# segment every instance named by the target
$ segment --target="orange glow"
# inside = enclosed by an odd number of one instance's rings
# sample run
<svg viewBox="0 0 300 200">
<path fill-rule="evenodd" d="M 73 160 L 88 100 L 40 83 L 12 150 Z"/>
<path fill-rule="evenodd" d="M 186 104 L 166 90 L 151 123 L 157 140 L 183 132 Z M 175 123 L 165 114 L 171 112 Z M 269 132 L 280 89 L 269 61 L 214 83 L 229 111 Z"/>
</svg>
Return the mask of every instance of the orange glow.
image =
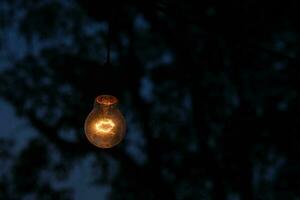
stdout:
<svg viewBox="0 0 300 200">
<path fill-rule="evenodd" d="M 97 132 L 99 132 L 108 133 L 112 131 L 115 126 L 115 123 L 110 119 L 104 119 L 106 118 L 102 119 L 97 123 L 95 125 Z"/>
<path fill-rule="evenodd" d="M 87 117 L 85 121 L 84 126 L 85 134 L 88 140 L 94 145 L 100 148 L 111 148 L 115 146 L 121 142 L 125 135 L 126 129 L 126 122 L 121 112 L 118 108 L 118 104 L 119 102 L 117 98 L 113 96 L 109 95 L 101 95 L 96 97 L 94 102 L 94 106 L 92 110 Z"/>
</svg>

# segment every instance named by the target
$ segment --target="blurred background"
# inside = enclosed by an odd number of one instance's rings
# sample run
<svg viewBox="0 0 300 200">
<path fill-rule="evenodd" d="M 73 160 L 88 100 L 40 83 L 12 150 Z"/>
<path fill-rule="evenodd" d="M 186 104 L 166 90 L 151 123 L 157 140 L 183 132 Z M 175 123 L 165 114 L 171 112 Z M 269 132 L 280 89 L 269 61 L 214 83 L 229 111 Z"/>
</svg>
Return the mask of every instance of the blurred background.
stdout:
<svg viewBox="0 0 300 200">
<path fill-rule="evenodd" d="M 300 14 L 295 0 L 268 2 L 247 0 L 243 1 L 207 1 L 151 0 L 139 1 L 33 0 L 0 0 L 0 200 L 61 200 L 67 199 L 84 200 L 132 199 L 145 200 L 150 199 L 251 200 L 300 200 L 299 120 L 299 74 Z M 92 109 L 95 97 L 101 94 L 115 95 L 120 100 L 120 109 L 126 118 L 128 128 L 126 138 L 113 149 L 98 149 L 88 142 L 84 134 L 84 120 Z M 111 40 L 111 65 L 106 65 L 107 41 Z M 107 34 L 110 23 L 111 34 Z"/>
</svg>

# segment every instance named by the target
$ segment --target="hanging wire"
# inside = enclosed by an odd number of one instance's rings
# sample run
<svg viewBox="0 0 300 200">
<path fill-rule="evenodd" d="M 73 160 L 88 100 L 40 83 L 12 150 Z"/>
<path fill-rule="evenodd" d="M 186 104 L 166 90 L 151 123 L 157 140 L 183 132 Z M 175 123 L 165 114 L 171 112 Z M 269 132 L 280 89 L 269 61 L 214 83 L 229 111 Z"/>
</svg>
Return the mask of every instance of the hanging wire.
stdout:
<svg viewBox="0 0 300 200">
<path fill-rule="evenodd" d="M 110 55 L 111 53 L 110 54 L 111 48 L 111 31 L 112 33 L 111 28 L 111 22 L 109 19 L 108 23 L 108 27 L 107 42 L 107 52 L 106 59 L 106 63 L 109 65 L 111 61 Z"/>
<path fill-rule="evenodd" d="M 113 16 L 113 12 L 110 12 L 110 15 L 108 17 L 108 26 L 107 41 L 107 50 L 106 61 L 107 65 L 110 65 L 111 63 L 111 45 L 112 41 L 111 43 L 112 37 L 112 26 Z"/>
</svg>

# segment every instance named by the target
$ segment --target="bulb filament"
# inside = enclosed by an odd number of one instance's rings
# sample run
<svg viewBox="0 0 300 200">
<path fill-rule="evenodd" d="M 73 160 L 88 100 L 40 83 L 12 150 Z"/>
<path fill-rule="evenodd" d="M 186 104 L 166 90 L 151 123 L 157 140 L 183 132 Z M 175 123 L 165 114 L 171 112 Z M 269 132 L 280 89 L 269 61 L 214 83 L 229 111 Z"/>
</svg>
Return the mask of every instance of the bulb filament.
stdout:
<svg viewBox="0 0 300 200">
<path fill-rule="evenodd" d="M 115 123 L 110 119 L 101 119 L 98 123 L 97 122 L 95 126 L 96 128 L 96 129 L 98 132 L 107 133 L 111 132 L 115 126 Z"/>
</svg>

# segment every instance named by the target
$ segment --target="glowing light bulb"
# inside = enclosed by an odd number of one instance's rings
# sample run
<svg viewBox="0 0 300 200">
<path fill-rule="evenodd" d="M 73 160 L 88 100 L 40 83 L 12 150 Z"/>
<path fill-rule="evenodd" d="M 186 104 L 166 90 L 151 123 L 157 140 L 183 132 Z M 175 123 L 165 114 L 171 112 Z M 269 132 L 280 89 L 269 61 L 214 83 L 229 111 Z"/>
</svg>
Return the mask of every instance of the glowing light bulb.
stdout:
<svg viewBox="0 0 300 200">
<path fill-rule="evenodd" d="M 86 136 L 91 143 L 100 148 L 110 148 L 116 145 L 121 142 L 125 135 L 126 125 L 125 120 L 122 114 L 118 108 L 118 100 L 116 97 L 108 95 L 101 95 L 96 98 L 94 103 L 94 107 L 86 119 L 85 124 L 85 132 Z"/>
</svg>

